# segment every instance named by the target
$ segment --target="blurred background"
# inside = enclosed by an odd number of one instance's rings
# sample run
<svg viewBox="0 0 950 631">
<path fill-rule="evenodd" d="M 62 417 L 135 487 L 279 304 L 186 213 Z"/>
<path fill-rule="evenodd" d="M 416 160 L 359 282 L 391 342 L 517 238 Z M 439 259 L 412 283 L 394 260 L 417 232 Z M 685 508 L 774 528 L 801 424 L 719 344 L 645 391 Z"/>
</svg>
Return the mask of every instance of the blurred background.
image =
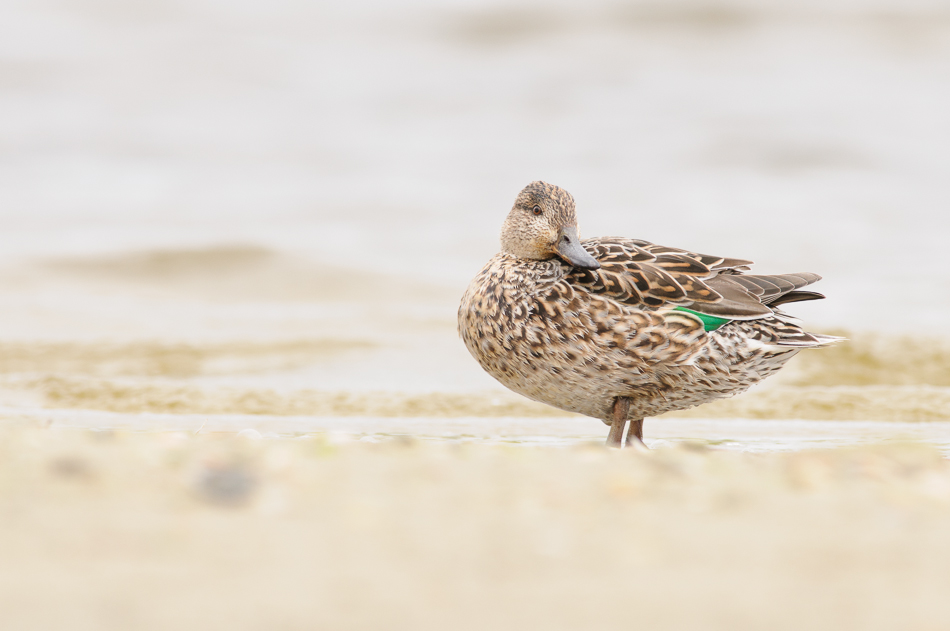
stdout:
<svg viewBox="0 0 950 631">
<path fill-rule="evenodd" d="M 331 2 L 8 0 L 0 16 L 0 334 L 6 373 L 195 376 L 229 383 L 334 390 L 452 391 L 498 389 L 467 355 L 455 334 L 455 309 L 468 281 L 497 250 L 497 232 L 518 190 L 536 178 L 559 184 L 576 196 L 583 234 L 632 236 L 707 253 L 754 259 L 763 272 L 817 271 L 829 300 L 794 306 L 813 330 L 941 336 L 950 302 L 950 267 L 944 255 L 950 220 L 950 9 L 940 1 L 691 0 L 622 2 Z"/>
</svg>

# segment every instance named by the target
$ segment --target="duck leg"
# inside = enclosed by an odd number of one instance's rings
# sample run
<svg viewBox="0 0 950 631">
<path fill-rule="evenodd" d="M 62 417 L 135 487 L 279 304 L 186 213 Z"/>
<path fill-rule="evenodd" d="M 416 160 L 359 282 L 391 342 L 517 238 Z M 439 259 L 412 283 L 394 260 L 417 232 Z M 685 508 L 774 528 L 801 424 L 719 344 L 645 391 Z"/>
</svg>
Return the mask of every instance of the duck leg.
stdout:
<svg viewBox="0 0 950 631">
<path fill-rule="evenodd" d="M 626 447 L 645 446 L 642 436 L 643 419 L 631 420 L 626 439 Z"/>
<path fill-rule="evenodd" d="M 612 413 L 612 421 L 606 444 L 607 448 L 621 448 L 624 429 L 627 421 L 627 414 L 629 410 L 630 400 L 624 397 L 617 397 L 614 402 Z"/>
</svg>

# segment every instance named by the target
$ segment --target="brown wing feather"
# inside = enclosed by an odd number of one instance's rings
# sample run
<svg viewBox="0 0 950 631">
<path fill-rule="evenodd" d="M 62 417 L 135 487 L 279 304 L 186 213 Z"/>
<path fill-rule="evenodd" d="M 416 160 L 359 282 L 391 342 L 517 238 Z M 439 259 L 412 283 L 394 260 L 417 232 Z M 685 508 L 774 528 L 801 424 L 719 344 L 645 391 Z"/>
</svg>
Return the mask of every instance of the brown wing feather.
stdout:
<svg viewBox="0 0 950 631">
<path fill-rule="evenodd" d="M 730 270 L 747 271 L 753 262 L 748 260 L 727 258 L 723 257 L 707 255 L 670 247 L 657 245 L 644 240 L 628 240 L 638 247 L 652 254 L 657 255 L 663 254 L 684 255 L 697 261 L 708 267 L 712 270 Z"/>
<path fill-rule="evenodd" d="M 775 307 L 784 304 L 796 302 L 824 299 L 826 297 L 822 294 L 817 292 L 807 291 L 793 291 L 776 298 L 768 303 L 771 307 Z"/>
<path fill-rule="evenodd" d="M 805 273 L 774 275 L 747 275 L 751 261 L 706 255 L 654 244 L 646 241 L 611 236 L 585 240 L 582 246 L 602 264 L 599 270 L 571 269 L 567 281 L 590 292 L 607 296 L 624 304 L 658 308 L 665 305 L 686 307 L 701 313 L 729 319 L 753 319 L 770 316 L 774 313 L 772 307 L 783 303 L 819 298 L 820 293 L 797 291 L 821 278 L 817 274 Z"/>
</svg>

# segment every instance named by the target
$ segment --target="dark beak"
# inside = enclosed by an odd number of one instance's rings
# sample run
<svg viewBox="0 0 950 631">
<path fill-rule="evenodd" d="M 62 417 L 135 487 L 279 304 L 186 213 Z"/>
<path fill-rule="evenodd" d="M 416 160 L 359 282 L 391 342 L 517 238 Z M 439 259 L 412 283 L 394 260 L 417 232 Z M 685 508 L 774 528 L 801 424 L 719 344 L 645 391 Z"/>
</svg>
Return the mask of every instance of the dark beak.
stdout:
<svg viewBox="0 0 950 631">
<path fill-rule="evenodd" d="M 594 258 L 581 246 L 576 227 L 572 226 L 564 226 L 559 230 L 557 242 L 554 247 L 559 256 L 574 267 L 585 269 L 597 269 L 601 267 L 598 261 Z"/>
</svg>

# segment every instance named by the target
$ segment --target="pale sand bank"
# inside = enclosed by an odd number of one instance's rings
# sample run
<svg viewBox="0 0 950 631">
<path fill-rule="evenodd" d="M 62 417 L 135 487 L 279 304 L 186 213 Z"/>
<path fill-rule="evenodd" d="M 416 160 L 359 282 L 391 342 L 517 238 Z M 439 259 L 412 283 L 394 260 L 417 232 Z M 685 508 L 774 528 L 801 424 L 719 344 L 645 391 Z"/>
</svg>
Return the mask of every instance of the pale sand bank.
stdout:
<svg viewBox="0 0 950 631">
<path fill-rule="evenodd" d="M 19 630 L 282 629 L 834 629 L 942 629 L 950 625 L 950 538 L 950 463 L 931 447 L 903 443 L 779 454 L 743 454 L 692 446 L 640 452 L 611 452 L 587 446 L 562 449 L 395 440 L 376 445 L 319 438 L 263 440 L 184 433 L 129 433 L 6 427 L 0 437 L 0 627 Z"/>
</svg>

